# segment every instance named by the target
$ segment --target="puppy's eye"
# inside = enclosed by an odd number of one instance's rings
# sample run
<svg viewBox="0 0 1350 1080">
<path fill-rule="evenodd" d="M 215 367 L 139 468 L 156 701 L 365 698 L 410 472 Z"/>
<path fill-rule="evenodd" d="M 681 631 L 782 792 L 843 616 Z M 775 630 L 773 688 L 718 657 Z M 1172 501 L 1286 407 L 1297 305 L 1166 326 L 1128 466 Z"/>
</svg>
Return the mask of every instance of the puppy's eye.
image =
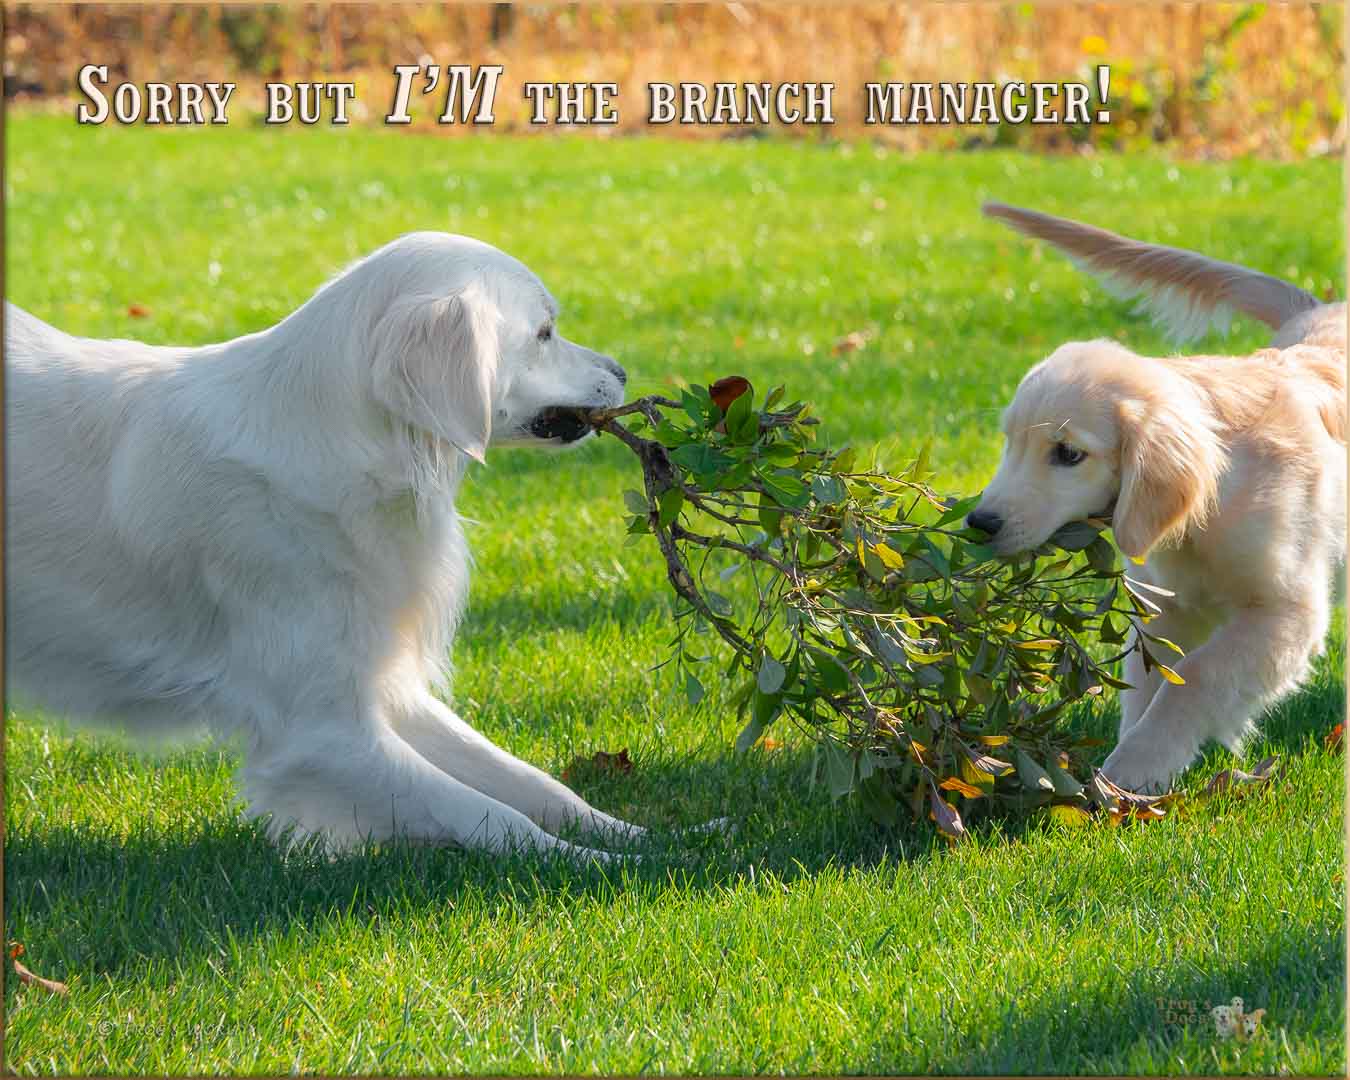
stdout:
<svg viewBox="0 0 1350 1080">
<path fill-rule="evenodd" d="M 1050 461 L 1055 465 L 1069 467 L 1079 464 L 1086 458 L 1087 454 L 1083 451 L 1062 442 L 1054 443 Z"/>
<path fill-rule="evenodd" d="M 552 324 L 548 324 L 541 328 L 537 334 L 537 339 L 540 343 L 551 341 L 554 331 Z"/>
</svg>

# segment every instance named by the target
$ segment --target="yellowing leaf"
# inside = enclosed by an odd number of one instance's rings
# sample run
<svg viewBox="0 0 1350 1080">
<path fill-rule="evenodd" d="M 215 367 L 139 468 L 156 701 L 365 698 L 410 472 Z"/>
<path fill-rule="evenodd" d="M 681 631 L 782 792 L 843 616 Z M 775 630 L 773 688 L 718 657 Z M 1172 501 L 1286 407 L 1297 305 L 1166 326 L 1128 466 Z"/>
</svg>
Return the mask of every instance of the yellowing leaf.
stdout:
<svg viewBox="0 0 1350 1080">
<path fill-rule="evenodd" d="M 962 756 L 959 761 L 960 770 L 963 778 L 968 784 L 977 786 L 981 788 L 992 788 L 995 778 L 992 774 L 979 769 L 967 758 Z"/>
<path fill-rule="evenodd" d="M 1062 805 L 1053 805 L 1048 808 L 1049 815 L 1054 821 L 1067 827 L 1076 828 L 1089 824 L 1091 820 L 1090 815 L 1080 807 L 1060 804 Z"/>
<path fill-rule="evenodd" d="M 991 747 L 996 747 L 1004 745 L 1009 742 L 1011 736 L 1005 735 L 982 735 L 977 738 L 983 745 Z"/>
<path fill-rule="evenodd" d="M 1060 640 L 1052 639 L 1039 639 L 1031 641 L 1014 642 L 1015 647 L 1026 650 L 1033 651 L 1047 651 L 1052 650 L 1061 644 Z"/>
<path fill-rule="evenodd" d="M 1153 666 L 1157 669 L 1164 679 L 1173 684 L 1178 685 L 1185 685 L 1185 679 L 1174 670 L 1166 665 L 1155 662 Z"/>
<path fill-rule="evenodd" d="M 943 790 L 955 791 L 968 798 L 981 798 L 985 793 L 980 787 L 957 777 L 947 777 L 938 787 Z"/>
<path fill-rule="evenodd" d="M 904 567 L 904 559 L 900 554 L 884 543 L 873 544 L 873 549 L 887 569 L 898 570 Z"/>
</svg>

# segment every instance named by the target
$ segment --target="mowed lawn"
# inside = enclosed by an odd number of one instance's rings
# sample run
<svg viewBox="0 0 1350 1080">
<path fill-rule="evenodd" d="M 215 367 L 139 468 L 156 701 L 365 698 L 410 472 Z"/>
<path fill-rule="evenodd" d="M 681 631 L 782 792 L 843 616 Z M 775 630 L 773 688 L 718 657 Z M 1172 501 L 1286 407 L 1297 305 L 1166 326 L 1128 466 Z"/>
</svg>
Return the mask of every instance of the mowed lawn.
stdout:
<svg viewBox="0 0 1350 1080">
<path fill-rule="evenodd" d="M 1344 708 L 1341 630 L 1306 690 L 1268 717 L 1254 754 L 1287 758 L 1286 780 L 1266 794 L 1201 802 L 1161 823 L 1115 830 L 1014 822 L 952 849 L 924 824 L 887 832 L 809 783 L 810 745 L 783 727 L 780 747 L 732 756 L 737 722 L 718 691 L 692 709 L 658 670 L 671 632 L 669 594 L 653 547 L 624 545 L 622 492 L 639 481 L 632 456 L 608 438 L 563 456 L 501 451 L 473 470 L 462 496 L 477 560 L 470 615 L 456 646 L 455 707 L 498 742 L 558 775 L 575 756 L 628 748 L 633 772 L 576 781 L 595 804 L 659 830 L 644 861 L 618 870 L 396 845 L 335 861 L 279 854 L 232 806 L 233 754 L 200 746 L 144 757 L 111 740 L 55 733 L 28 714 L 6 719 L 5 928 L 35 972 L 70 983 L 66 998 L 6 982 L 6 1065 L 20 1073 L 985 1073 L 1344 1073 L 1343 762 L 1322 745 Z M 1167 348 L 1157 333 L 1061 260 L 978 216 L 984 197 L 1041 207 L 1286 275 L 1320 293 L 1340 293 L 1342 173 L 1337 162 L 1174 164 L 1160 158 L 1039 159 L 1008 153 L 906 157 L 862 146 L 751 140 L 710 144 L 601 138 L 449 139 L 382 131 L 78 129 L 71 118 L 10 116 L 7 134 L 7 292 L 11 299 L 72 333 L 198 344 L 261 329 L 289 312 L 337 267 L 408 229 L 468 232 L 514 253 L 539 272 L 564 305 L 562 332 L 624 361 L 635 395 L 737 372 L 815 402 L 831 441 L 885 442 L 899 462 L 930 438 L 944 488 L 977 491 L 998 459 L 997 412 L 1031 363 L 1063 340 L 1113 334 L 1141 350 Z M 1205 1008 L 1235 996 L 1267 1010 L 1263 1035 L 1248 1045 L 1217 1040 Z M 682 839 L 679 828 L 722 814 L 739 826 L 729 838 Z M 1073 721 L 1110 739 L 1113 699 Z M 1183 782 L 1197 788 L 1233 759 L 1215 750 Z M 1261 328 L 1239 324 L 1230 348 L 1260 344 Z M 857 330 L 866 346 L 835 356 L 833 343 Z"/>
</svg>

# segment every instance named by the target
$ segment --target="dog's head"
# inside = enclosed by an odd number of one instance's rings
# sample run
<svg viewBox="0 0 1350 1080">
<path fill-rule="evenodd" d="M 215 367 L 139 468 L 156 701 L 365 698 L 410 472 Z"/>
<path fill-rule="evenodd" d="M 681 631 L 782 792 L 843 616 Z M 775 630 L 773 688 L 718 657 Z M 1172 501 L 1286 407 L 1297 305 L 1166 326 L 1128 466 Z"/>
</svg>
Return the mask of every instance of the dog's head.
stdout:
<svg viewBox="0 0 1350 1080">
<path fill-rule="evenodd" d="M 568 446 L 592 434 L 585 417 L 589 410 L 621 404 L 626 373 L 612 358 L 567 341 L 558 330 L 559 306 L 540 280 L 519 261 L 482 242 L 442 233 L 418 233 L 399 238 L 348 272 L 369 275 L 375 295 L 370 363 L 374 398 L 397 420 L 441 439 L 481 462 L 488 445 Z"/>
<path fill-rule="evenodd" d="M 992 547 L 1003 555 L 1034 549 L 1066 523 L 1092 516 L 1112 517 L 1117 544 L 1126 555 L 1139 558 L 1204 518 L 1214 500 L 1224 456 L 1210 414 L 1192 385 L 1164 364 L 1138 356 L 1111 341 L 1065 344 L 1025 375 L 1002 419 L 1006 445 L 999 467 L 967 523 L 989 534 Z"/>
</svg>

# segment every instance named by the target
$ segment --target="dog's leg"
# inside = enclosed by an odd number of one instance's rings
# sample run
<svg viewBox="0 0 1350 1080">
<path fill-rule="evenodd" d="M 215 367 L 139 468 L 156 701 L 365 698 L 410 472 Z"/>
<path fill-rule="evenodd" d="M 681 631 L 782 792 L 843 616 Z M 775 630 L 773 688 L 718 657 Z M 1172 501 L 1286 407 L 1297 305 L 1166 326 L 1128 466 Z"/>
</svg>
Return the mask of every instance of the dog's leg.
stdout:
<svg viewBox="0 0 1350 1080">
<path fill-rule="evenodd" d="M 614 855 L 565 842 L 547 832 L 516 809 L 452 777 L 420 755 L 392 731 L 378 724 L 360 725 L 354 716 L 351 727 L 337 735 L 331 722 L 305 729 L 293 721 L 290 739 L 274 747 L 259 747 L 249 754 L 241 778 L 250 816 L 272 815 L 269 830 L 276 836 L 292 826 L 299 836 L 322 835 L 333 848 L 350 849 L 365 841 L 401 837 L 415 841 L 455 844 L 500 853 L 516 849 L 557 852 L 578 860 L 611 861 Z"/>
<path fill-rule="evenodd" d="M 1328 627 L 1328 604 L 1294 605 L 1244 609 L 1218 630 L 1204 645 L 1177 661 L 1174 668 L 1185 680 L 1185 685 L 1163 684 L 1137 723 L 1124 735 L 1102 768 L 1107 777 L 1122 787 L 1138 791 L 1161 789 L 1192 761 L 1206 739 L 1215 739 L 1236 752 L 1262 710 L 1298 685 L 1306 675 L 1310 660 Z"/>
<path fill-rule="evenodd" d="M 1132 688 L 1120 692 L 1120 719 L 1118 741 L 1123 739 L 1143 716 L 1163 683 L 1162 676 L 1154 669 L 1145 672 L 1142 657 L 1137 648 L 1124 659 L 1122 677 Z M 1169 608 L 1146 624 L 1148 632 L 1171 641 L 1187 652 L 1200 647 L 1213 631 L 1214 623 L 1175 608 Z M 1164 646 L 1153 644 L 1150 653 L 1171 667 L 1176 667 L 1177 655 Z M 1139 638 L 1137 631 L 1131 631 L 1131 646 L 1138 644 Z"/>
<path fill-rule="evenodd" d="M 524 814 L 537 825 L 552 832 L 574 823 L 586 832 L 608 838 L 633 840 L 645 835 L 645 828 L 618 819 L 594 808 L 573 791 L 544 772 L 499 748 L 429 693 L 422 693 L 405 705 L 391 708 L 391 722 L 395 731 L 427 761 L 459 781 Z"/>
</svg>

